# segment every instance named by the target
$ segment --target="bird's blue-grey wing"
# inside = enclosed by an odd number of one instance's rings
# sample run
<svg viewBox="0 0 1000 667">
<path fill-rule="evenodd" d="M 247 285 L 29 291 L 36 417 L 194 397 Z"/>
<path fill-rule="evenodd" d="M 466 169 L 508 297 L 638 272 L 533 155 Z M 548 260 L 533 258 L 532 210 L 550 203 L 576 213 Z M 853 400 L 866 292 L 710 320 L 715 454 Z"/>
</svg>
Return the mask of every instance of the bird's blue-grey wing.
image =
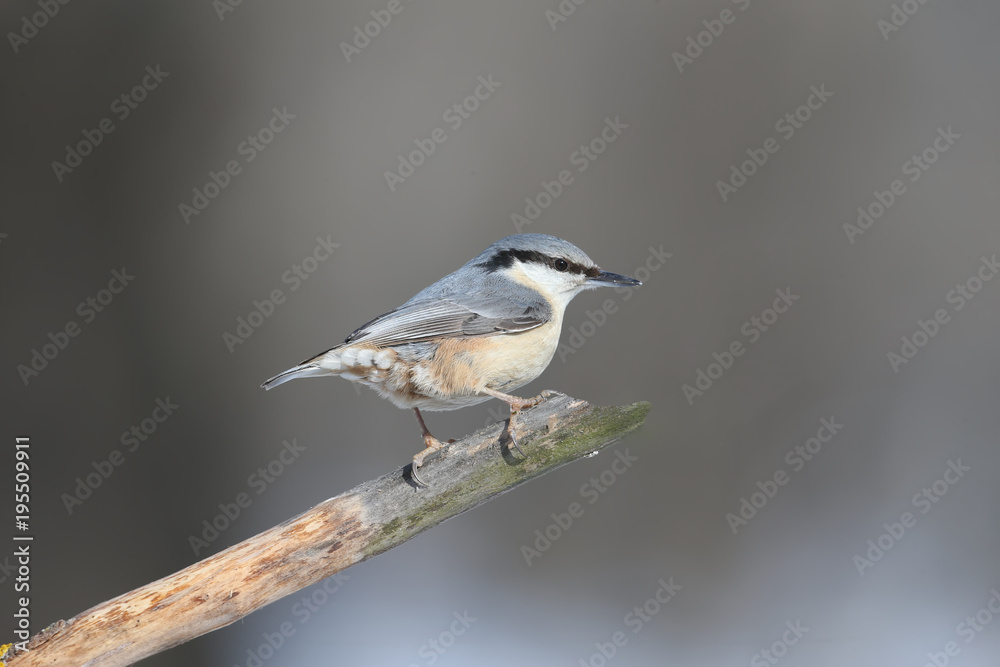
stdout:
<svg viewBox="0 0 1000 667">
<path fill-rule="evenodd" d="M 443 338 L 504 334 L 530 330 L 552 319 L 552 309 L 541 299 L 503 297 L 487 295 L 453 295 L 449 297 L 412 301 L 367 323 L 348 336 L 344 343 L 368 343 L 383 347 Z"/>
</svg>

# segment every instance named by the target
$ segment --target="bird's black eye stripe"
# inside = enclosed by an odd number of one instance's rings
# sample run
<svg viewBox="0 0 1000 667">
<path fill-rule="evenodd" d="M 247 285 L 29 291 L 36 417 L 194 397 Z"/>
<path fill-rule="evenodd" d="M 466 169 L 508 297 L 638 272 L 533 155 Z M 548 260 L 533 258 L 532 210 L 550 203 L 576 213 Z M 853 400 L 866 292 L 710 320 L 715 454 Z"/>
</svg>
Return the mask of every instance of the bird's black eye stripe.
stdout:
<svg viewBox="0 0 1000 667">
<path fill-rule="evenodd" d="M 569 261 L 564 258 L 554 258 L 538 251 L 528 250 L 505 249 L 497 252 L 487 260 L 476 265 L 482 268 L 489 274 L 512 266 L 515 259 L 523 263 L 536 263 L 551 267 L 561 272 L 569 272 L 590 277 L 596 277 L 600 270 L 595 266 L 586 267 L 574 262 Z"/>
</svg>

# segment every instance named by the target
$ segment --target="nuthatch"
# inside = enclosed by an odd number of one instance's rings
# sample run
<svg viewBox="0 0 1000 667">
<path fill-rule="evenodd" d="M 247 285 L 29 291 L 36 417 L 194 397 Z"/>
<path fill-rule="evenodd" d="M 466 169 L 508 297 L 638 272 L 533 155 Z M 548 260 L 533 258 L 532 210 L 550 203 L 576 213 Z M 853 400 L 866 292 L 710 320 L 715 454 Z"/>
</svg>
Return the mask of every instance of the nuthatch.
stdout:
<svg viewBox="0 0 1000 667">
<path fill-rule="evenodd" d="M 428 431 L 420 410 L 451 410 L 480 403 L 494 397 L 508 403 L 511 413 L 507 430 L 517 450 L 515 419 L 519 411 L 542 402 L 545 392 L 527 400 L 508 393 L 536 379 L 549 364 L 558 346 L 564 312 L 571 299 L 583 290 L 606 286 L 639 286 L 640 280 L 601 270 L 583 251 L 565 240 L 542 234 L 519 234 L 500 239 L 462 267 L 421 291 L 401 306 L 364 324 L 338 345 L 262 383 L 267 390 L 295 378 L 334 375 L 365 384 L 401 408 L 412 408 L 422 431 L 425 449 L 413 457 L 411 475 L 418 484 L 425 485 L 416 474 L 427 456 L 445 446 Z"/>
</svg>

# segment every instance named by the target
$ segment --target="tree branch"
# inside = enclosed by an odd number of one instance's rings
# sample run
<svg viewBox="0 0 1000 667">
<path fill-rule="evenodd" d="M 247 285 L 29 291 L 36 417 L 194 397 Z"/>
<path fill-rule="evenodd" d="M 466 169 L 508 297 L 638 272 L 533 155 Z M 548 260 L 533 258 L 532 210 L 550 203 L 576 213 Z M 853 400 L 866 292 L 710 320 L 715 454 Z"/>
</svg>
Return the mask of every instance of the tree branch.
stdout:
<svg viewBox="0 0 1000 667">
<path fill-rule="evenodd" d="M 405 542 L 425 530 L 496 497 L 525 482 L 615 442 L 642 424 L 649 409 L 648 402 L 619 407 L 596 407 L 561 394 L 555 394 L 540 405 L 520 413 L 518 435 L 527 458 L 511 453 L 505 422 L 497 423 L 455 442 L 426 461 L 420 476 L 431 484 L 427 489 L 415 486 L 406 467 L 360 485 L 341 495 L 324 501 L 304 513 L 176 573 L 91 608 L 67 621 L 59 621 L 32 637 L 26 650 L 7 657 L 9 667 L 34 667 L 44 665 L 81 665 L 107 667 L 129 664 L 225 626 L 270 603 Z"/>
</svg>

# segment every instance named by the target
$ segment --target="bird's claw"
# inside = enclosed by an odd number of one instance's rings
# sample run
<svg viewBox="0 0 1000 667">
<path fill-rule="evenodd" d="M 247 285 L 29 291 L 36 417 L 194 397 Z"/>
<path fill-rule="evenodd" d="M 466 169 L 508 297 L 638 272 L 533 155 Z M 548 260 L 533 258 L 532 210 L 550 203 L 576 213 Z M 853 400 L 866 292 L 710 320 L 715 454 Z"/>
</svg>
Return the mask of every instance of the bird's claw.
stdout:
<svg viewBox="0 0 1000 667">
<path fill-rule="evenodd" d="M 513 423 L 514 419 L 514 414 L 517 413 L 512 413 L 511 417 L 508 424 L 508 434 L 512 445 L 519 453 L 522 457 L 526 457 L 523 451 L 520 447 L 515 435 Z"/>
<path fill-rule="evenodd" d="M 423 464 L 424 460 L 427 456 L 437 450 L 428 448 L 413 457 L 411 468 L 410 475 L 413 480 L 418 486 L 426 488 L 430 485 L 419 477 L 417 471 Z"/>
<path fill-rule="evenodd" d="M 426 488 L 430 485 L 424 481 L 418 476 L 417 472 L 418 466 L 415 460 L 411 466 L 410 476 L 417 486 L 422 488 Z"/>
<path fill-rule="evenodd" d="M 511 407 L 511 413 L 508 424 L 508 433 L 512 446 L 524 457 L 526 457 L 517 440 L 516 431 L 515 420 L 522 410 L 537 406 L 547 398 L 556 394 L 556 392 L 547 389 L 542 391 L 537 395 L 530 399 L 525 399 L 521 405 L 515 409 L 513 405 Z"/>
<path fill-rule="evenodd" d="M 430 485 L 418 477 L 417 471 L 423 464 L 426 458 L 444 448 L 445 444 L 450 444 L 456 441 L 453 439 L 448 440 L 447 443 L 442 443 L 428 434 L 425 438 L 425 449 L 420 452 L 413 457 L 410 476 L 418 486 L 427 487 Z"/>
</svg>

